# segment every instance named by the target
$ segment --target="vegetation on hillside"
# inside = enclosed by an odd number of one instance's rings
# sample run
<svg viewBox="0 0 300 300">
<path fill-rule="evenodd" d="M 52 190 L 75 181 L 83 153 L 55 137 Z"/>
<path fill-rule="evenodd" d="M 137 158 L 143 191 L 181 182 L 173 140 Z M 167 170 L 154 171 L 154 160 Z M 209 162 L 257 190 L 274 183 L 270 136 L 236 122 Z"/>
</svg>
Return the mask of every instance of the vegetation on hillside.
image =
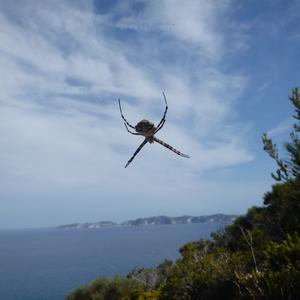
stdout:
<svg viewBox="0 0 300 300">
<path fill-rule="evenodd" d="M 129 273 L 127 278 L 99 279 L 67 296 L 67 300 L 100 300 L 104 299 L 115 300 L 155 300 L 246 299 L 278 300 L 299 299 L 300 289 L 300 142 L 299 138 L 300 126 L 300 95 L 299 90 L 294 88 L 290 99 L 295 108 L 296 113 L 294 117 L 296 122 L 290 135 L 290 141 L 285 144 L 287 158 L 280 158 L 276 144 L 264 133 L 262 137 L 265 151 L 275 160 L 278 168 L 271 176 L 278 181 L 264 196 L 264 205 L 260 207 L 253 207 L 248 210 L 247 214 L 236 219 L 234 223 L 217 232 L 212 234 L 212 240 L 202 240 L 186 244 L 180 249 L 181 257 L 174 263 L 166 261 L 155 269 L 136 269 Z"/>
</svg>

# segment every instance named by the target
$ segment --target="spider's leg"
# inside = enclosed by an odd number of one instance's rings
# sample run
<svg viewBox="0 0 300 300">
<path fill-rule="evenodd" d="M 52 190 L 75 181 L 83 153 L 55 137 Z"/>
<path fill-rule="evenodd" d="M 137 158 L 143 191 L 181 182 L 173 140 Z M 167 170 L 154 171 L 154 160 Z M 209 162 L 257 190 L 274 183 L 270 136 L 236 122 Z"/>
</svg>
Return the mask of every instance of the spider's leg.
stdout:
<svg viewBox="0 0 300 300">
<path fill-rule="evenodd" d="M 154 133 L 155 134 L 162 128 L 165 122 L 165 120 L 158 126 L 160 127 L 157 127 Z"/>
<path fill-rule="evenodd" d="M 166 114 L 167 114 L 168 106 L 165 94 L 163 93 L 165 92 L 162 92 L 163 94 L 166 107 L 162 118 L 158 125 L 157 124 L 157 128 L 155 132 L 155 133 L 162 128 L 165 122 Z"/>
<path fill-rule="evenodd" d="M 128 132 L 134 135 L 141 135 L 139 133 L 133 132 L 129 130 L 125 122 L 124 123 L 125 127 Z"/>
<path fill-rule="evenodd" d="M 133 155 L 130 159 L 125 166 L 125 168 L 132 162 L 135 157 L 144 146 L 144 145 L 149 141 L 145 138 L 143 142 L 141 144 L 137 149 Z"/>
<path fill-rule="evenodd" d="M 124 121 L 130 128 L 135 129 L 135 127 L 130 124 L 125 118 L 122 112 L 121 103 L 120 104 L 120 99 L 118 99 L 120 113 L 122 118 Z"/>
<path fill-rule="evenodd" d="M 155 137 L 153 137 L 153 140 L 157 142 L 167 148 L 172 151 L 178 155 L 179 155 L 186 158 L 190 158 L 191 157 L 187 155 L 182 153 L 168 144 L 159 139 Z"/>
</svg>

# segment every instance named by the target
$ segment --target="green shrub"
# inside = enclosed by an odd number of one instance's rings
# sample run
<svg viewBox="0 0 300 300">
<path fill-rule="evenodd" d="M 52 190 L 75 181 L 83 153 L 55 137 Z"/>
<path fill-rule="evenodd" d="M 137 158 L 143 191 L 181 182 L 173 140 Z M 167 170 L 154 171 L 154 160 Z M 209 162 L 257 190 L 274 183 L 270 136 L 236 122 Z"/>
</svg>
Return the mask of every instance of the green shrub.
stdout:
<svg viewBox="0 0 300 300">
<path fill-rule="evenodd" d="M 130 300 L 131 292 L 140 287 L 139 286 L 138 282 L 127 278 L 116 277 L 112 279 L 100 278 L 95 280 L 91 283 L 81 288 L 76 289 L 76 290 L 66 297 L 66 300 Z"/>
</svg>

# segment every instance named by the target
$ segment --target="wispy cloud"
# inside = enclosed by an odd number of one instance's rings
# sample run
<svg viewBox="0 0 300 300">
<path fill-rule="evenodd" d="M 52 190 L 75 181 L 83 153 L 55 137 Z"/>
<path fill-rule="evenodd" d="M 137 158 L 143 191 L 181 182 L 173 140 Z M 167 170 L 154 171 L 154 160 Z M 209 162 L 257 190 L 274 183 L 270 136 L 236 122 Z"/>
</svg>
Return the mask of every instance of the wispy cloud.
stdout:
<svg viewBox="0 0 300 300">
<path fill-rule="evenodd" d="M 287 120 L 280 123 L 276 126 L 268 131 L 267 133 L 270 137 L 274 137 L 279 136 L 285 134 L 285 136 L 288 131 L 292 131 L 293 125 L 293 120 Z"/>
<path fill-rule="evenodd" d="M 145 31 L 149 33 L 159 33 L 163 39 L 173 39 L 169 42 L 176 44 L 188 43 L 190 51 L 192 47 L 197 50 L 199 55 L 201 52 L 205 58 L 212 57 L 216 58 L 223 50 L 223 37 L 217 31 L 222 20 L 224 20 L 225 12 L 229 5 L 229 1 L 224 1 L 218 4 L 213 2 L 197 1 L 191 0 L 187 1 L 184 6 L 180 1 L 165 0 L 161 2 L 140 2 L 143 6 L 143 10 L 138 12 L 130 5 L 127 9 L 127 14 L 120 17 L 116 24 L 116 26 L 122 29 L 132 29 L 138 31 Z M 121 11 L 124 11 L 124 5 L 121 5 Z"/>
<path fill-rule="evenodd" d="M 180 1 L 167 1 L 139 2 L 120 2 L 103 13 L 90 2 L 55 1 L 49 2 L 28 1 L 25 5 L 3 4 L 0 16 L 0 62 L 1 70 L 0 125 L 1 147 L 0 151 L 1 179 L 0 192 L 5 199 L 27 199 L 33 206 L 47 194 L 59 206 L 60 199 L 67 199 L 80 207 L 84 207 L 86 198 L 102 198 L 98 212 L 112 214 L 111 204 L 118 200 L 121 207 L 130 206 L 135 199 L 144 199 L 159 207 L 161 200 L 172 201 L 184 195 L 180 192 L 173 194 L 172 189 L 186 191 L 186 186 L 199 184 L 199 175 L 207 170 L 232 166 L 251 161 L 253 157 L 245 147 L 243 130 L 236 130 L 234 120 L 235 102 L 244 90 L 245 78 L 239 75 L 222 71 L 222 59 L 228 53 L 224 43 L 231 38 L 219 21 L 225 18 L 231 2 L 186 1 L 184 7 Z M 116 99 L 120 97 L 123 101 L 124 111 L 130 122 L 135 123 L 146 116 L 158 123 L 164 110 L 162 90 L 166 93 L 170 108 L 165 129 L 159 136 L 193 158 L 189 160 L 180 159 L 159 145 L 148 145 L 125 173 L 123 166 L 142 140 L 127 134 L 120 119 Z M 63 215 L 68 213 L 65 207 Z"/>
</svg>

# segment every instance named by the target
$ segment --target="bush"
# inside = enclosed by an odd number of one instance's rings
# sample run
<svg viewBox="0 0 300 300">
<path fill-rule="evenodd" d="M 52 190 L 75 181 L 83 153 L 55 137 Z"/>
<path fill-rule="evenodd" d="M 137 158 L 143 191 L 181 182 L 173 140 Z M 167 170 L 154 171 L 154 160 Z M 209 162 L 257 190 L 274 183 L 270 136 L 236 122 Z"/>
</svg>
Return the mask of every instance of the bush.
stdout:
<svg viewBox="0 0 300 300">
<path fill-rule="evenodd" d="M 138 282 L 133 280 L 119 277 L 114 277 L 116 278 L 110 279 L 100 278 L 95 280 L 91 283 L 81 288 L 79 288 L 66 297 L 66 300 L 130 300 L 131 294 L 133 291 L 139 288 Z"/>
</svg>

